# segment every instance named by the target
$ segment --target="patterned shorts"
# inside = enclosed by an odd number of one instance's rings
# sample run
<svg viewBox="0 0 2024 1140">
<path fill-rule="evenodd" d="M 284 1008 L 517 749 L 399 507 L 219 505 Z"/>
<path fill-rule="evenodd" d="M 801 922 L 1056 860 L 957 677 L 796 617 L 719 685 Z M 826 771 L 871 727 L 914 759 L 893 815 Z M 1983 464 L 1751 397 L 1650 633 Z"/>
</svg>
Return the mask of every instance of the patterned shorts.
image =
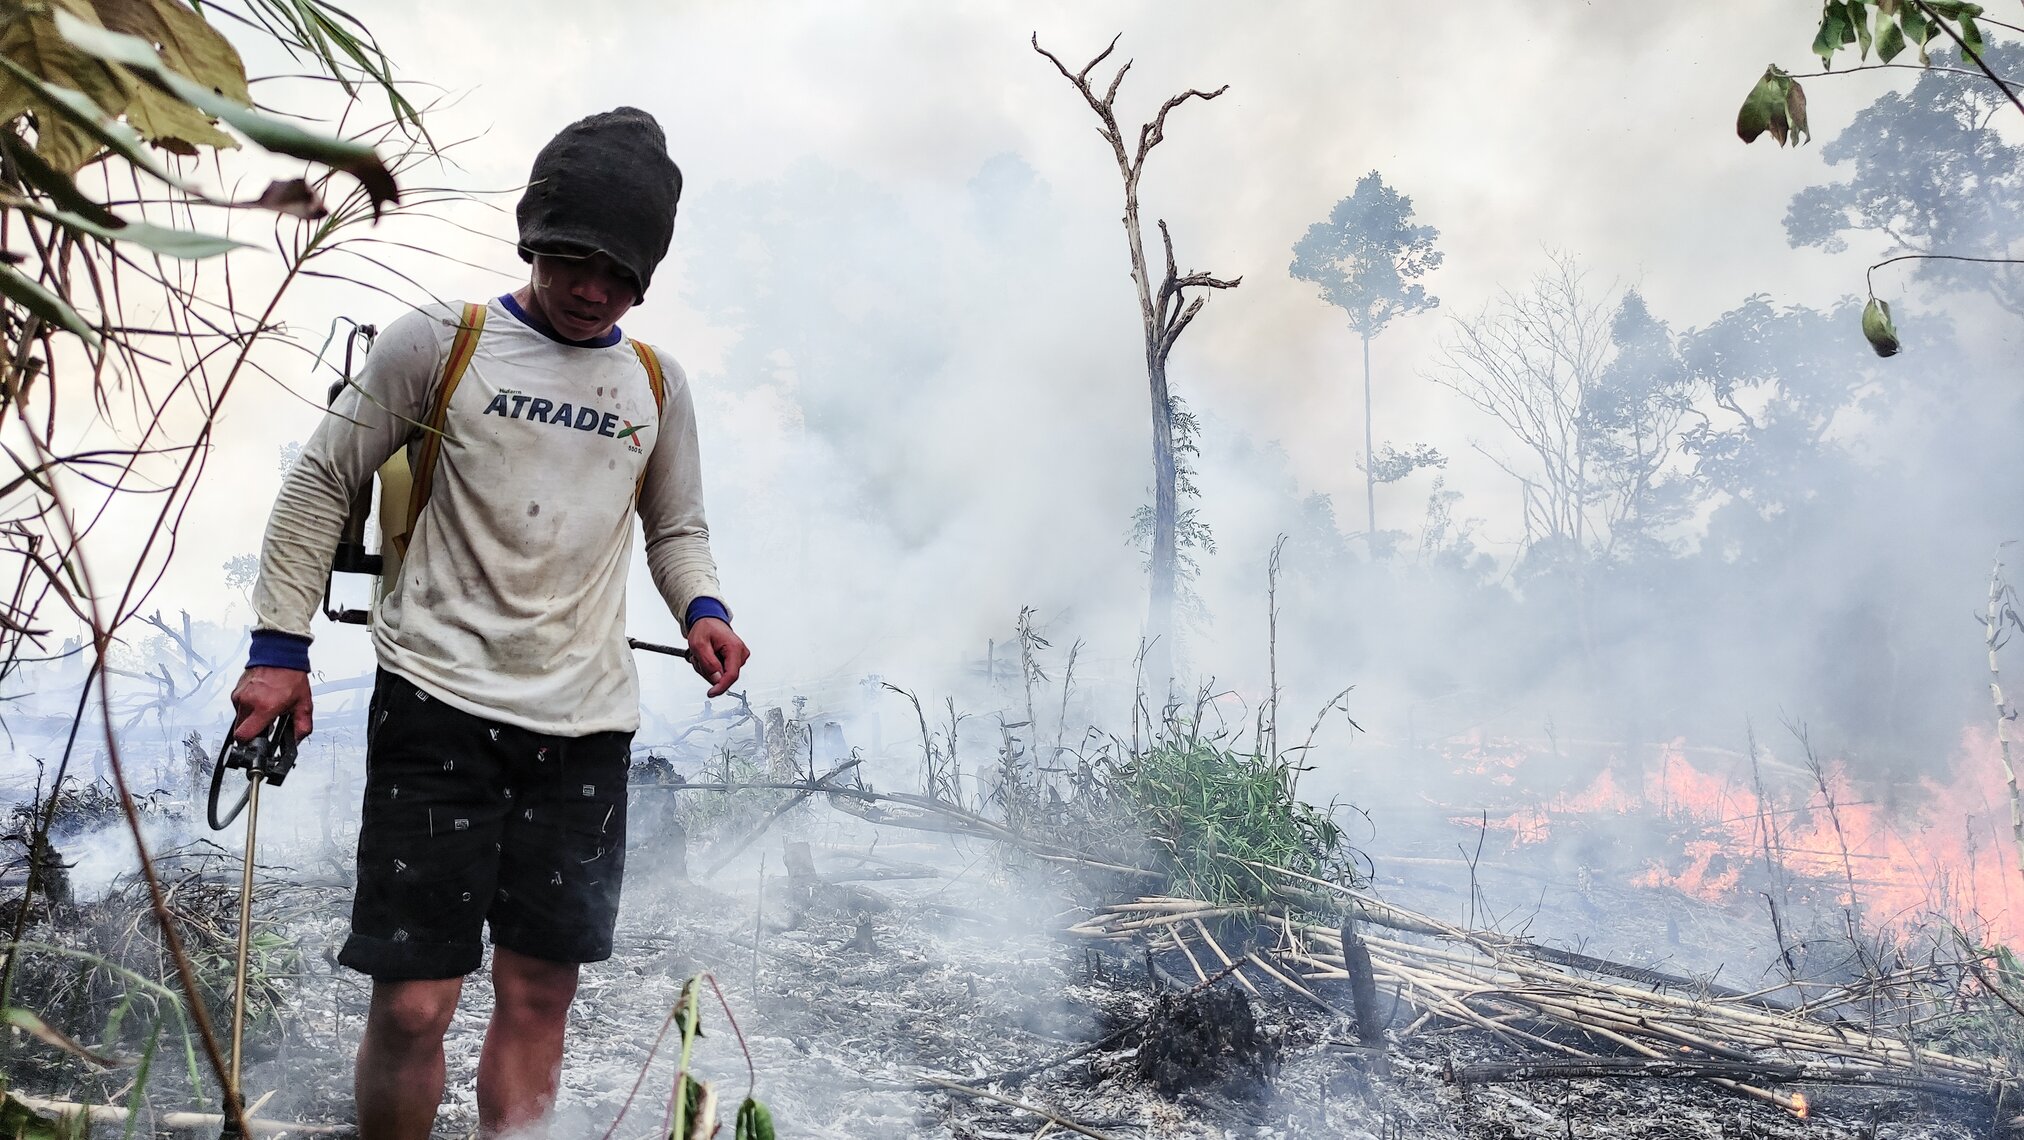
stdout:
<svg viewBox="0 0 2024 1140">
<path fill-rule="evenodd" d="M 350 935 L 339 956 L 341 964 L 381 980 L 461 978 L 479 968 L 483 957 L 481 930 L 489 922 L 493 945 L 545 960 L 570 963 L 596 962 L 610 957 L 624 867 L 627 774 L 632 733 L 608 732 L 573 738 L 546 735 L 491 721 L 452 707 L 391 672 L 380 670 L 369 715 L 367 772 Z"/>
</svg>

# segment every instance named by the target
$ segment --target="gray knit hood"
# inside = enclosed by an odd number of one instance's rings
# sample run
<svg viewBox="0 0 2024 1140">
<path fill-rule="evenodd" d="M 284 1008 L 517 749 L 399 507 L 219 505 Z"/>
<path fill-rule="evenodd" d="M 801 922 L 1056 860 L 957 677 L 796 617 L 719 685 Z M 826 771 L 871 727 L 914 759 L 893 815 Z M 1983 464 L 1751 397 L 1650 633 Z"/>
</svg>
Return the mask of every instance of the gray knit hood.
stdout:
<svg viewBox="0 0 2024 1140">
<path fill-rule="evenodd" d="M 536 254 L 571 257 L 605 253 L 633 278 L 643 298 L 656 267 L 669 249 L 682 183 L 681 171 L 667 153 L 665 135 L 650 113 L 625 106 L 583 118 L 560 131 L 536 156 L 527 188 L 517 206 L 520 256 L 530 262 Z"/>
</svg>

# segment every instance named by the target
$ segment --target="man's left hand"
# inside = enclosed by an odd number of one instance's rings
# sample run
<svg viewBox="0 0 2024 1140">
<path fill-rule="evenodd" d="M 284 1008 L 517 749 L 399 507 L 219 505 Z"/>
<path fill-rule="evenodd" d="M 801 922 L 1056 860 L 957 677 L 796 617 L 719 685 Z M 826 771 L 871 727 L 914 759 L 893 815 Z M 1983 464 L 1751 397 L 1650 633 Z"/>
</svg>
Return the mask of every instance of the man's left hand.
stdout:
<svg viewBox="0 0 2024 1140">
<path fill-rule="evenodd" d="M 722 695 L 737 681 L 743 666 L 751 657 L 750 649 L 730 626 L 719 618 L 705 617 L 692 624 L 687 633 L 690 662 L 696 673 L 711 685 L 707 695 L 712 698 Z"/>
</svg>

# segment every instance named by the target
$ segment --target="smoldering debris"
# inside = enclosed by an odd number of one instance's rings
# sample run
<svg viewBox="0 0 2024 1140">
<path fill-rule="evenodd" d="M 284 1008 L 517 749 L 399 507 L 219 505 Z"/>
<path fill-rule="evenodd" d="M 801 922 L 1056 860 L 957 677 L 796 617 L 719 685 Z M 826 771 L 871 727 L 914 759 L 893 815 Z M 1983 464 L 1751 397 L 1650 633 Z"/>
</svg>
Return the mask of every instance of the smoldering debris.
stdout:
<svg viewBox="0 0 2024 1140">
<path fill-rule="evenodd" d="M 987 782 L 959 769 L 954 748 L 923 749 L 932 773 L 893 757 L 813 756 L 809 712 L 723 717 L 676 748 L 641 748 L 635 766 L 630 884 L 614 959 L 586 970 L 571 1025 L 558 1132 L 634 1140 L 657 1134 L 676 1061 L 654 1044 L 689 979 L 710 974 L 738 1019 L 735 1033 L 713 1013 L 692 1070 L 736 1103 L 750 1050 L 754 1086 L 788 1136 L 989 1138 L 1067 1133 L 1121 1138 L 1266 1137 L 1826 1136 L 1891 1135 L 1944 1140 L 1991 1133 L 2024 1029 L 2000 999 L 2017 985 L 2011 962 L 1971 940 L 1900 940 L 1833 975 L 1791 973 L 1761 987 L 1687 964 L 1625 959 L 1404 906 L 1348 845 L 1342 829 L 1300 799 L 1288 757 L 1172 718 L 1136 745 L 1113 739 L 1042 766 L 1008 733 Z M 147 1081 L 26 1039 L 9 1046 L 12 1088 L 74 1103 L 127 1104 L 157 1133 L 174 1127 L 170 1113 L 216 1111 L 142 894 L 129 879 L 70 914 L 31 912 L 13 999 L 91 1049 L 121 1061 L 156 1056 Z M 368 985 L 334 965 L 349 894 L 344 876 L 310 870 L 347 839 L 343 824 L 327 836 L 281 830 L 260 856 L 255 1009 L 246 1085 L 267 1119 L 342 1127 L 350 1118 L 349 1059 L 365 1015 Z M 234 853 L 197 845 L 159 856 L 176 921 L 214 1011 L 226 1010 Z M 446 1043 L 451 1081 L 441 1132 L 460 1136 L 475 1124 L 475 1075 L 490 999 L 484 984 L 469 986 Z M 1592 921 L 1649 925 L 1651 889 L 1586 890 Z M 1666 896 L 1687 933 L 1736 924 L 1722 900 Z M 915 777 L 920 788 L 979 789 L 962 799 L 875 786 Z"/>
<path fill-rule="evenodd" d="M 1243 1098 L 1264 1093 L 1276 1068 L 1277 1043 L 1262 1033 L 1251 1002 L 1236 987 L 1217 986 L 1159 996 L 1142 1029 L 1136 1069 L 1139 1076 L 1166 1096 L 1210 1087 Z"/>
</svg>

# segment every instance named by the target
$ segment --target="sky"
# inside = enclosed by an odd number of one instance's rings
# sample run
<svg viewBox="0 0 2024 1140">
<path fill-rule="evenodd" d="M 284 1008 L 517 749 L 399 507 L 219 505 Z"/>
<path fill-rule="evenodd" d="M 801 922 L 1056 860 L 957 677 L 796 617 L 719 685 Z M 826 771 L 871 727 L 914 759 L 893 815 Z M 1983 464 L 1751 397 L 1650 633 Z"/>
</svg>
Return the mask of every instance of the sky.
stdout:
<svg viewBox="0 0 2024 1140">
<path fill-rule="evenodd" d="M 1791 193 L 1826 176 L 1818 149 L 1739 144 L 1734 110 L 1768 61 L 1808 70 L 1812 9 L 1801 3 L 1336 5 L 577 2 L 421 5 L 354 3 L 404 77 L 441 98 L 429 121 L 456 164 L 427 179 L 481 193 L 442 223 L 407 219 L 380 231 L 443 256 L 389 253 L 416 284 L 441 297 L 486 297 L 525 280 L 511 245 L 513 195 L 540 143 L 577 116 L 629 103 L 657 116 L 687 180 L 672 253 L 627 329 L 681 359 L 698 394 L 712 521 L 730 603 L 778 684 L 950 659 L 1006 637 L 1019 606 L 1032 604 L 1059 635 L 1092 637 L 1111 658 L 1128 657 L 1144 588 L 1124 532 L 1146 489 L 1146 401 L 1115 169 L 1089 106 L 1028 42 L 1032 35 L 1076 68 L 1118 37 L 1110 62 L 1133 61 L 1118 102 L 1129 133 L 1168 95 L 1190 87 L 1228 92 L 1175 110 L 1144 177 L 1143 215 L 1170 223 L 1181 267 L 1243 279 L 1214 295 L 1172 356 L 1173 384 L 1204 423 L 1203 509 L 1222 543 L 1203 588 L 1245 649 L 1225 671 L 1255 673 L 1264 562 L 1286 493 L 1333 495 L 1343 530 L 1360 530 L 1362 423 L 1354 342 L 1338 313 L 1286 272 L 1293 242 L 1375 168 L 1440 232 L 1447 263 L 1426 281 L 1441 309 L 1400 321 L 1374 344 L 1376 439 L 1440 444 L 1468 515 L 1511 518 L 1509 485 L 1470 446 L 1493 426 L 1427 377 L 1447 328 L 1569 252 L 1604 286 L 1635 287 L 1675 325 L 1706 323 L 1754 292 L 1820 306 L 1861 288 L 1862 255 L 1788 250 L 1780 222 Z M 284 443 L 308 436 L 328 373 L 311 376 L 295 353 L 268 358 L 274 377 L 234 395 L 164 597 L 243 623 L 244 599 L 218 585 L 221 558 L 256 549 Z M 314 347 L 337 315 L 386 324 L 398 302 L 358 287 L 311 281 L 280 308 L 296 340 Z M 1893 77 L 1872 73 L 1809 81 L 1817 133 L 1826 140 Z M 1425 478 L 1380 491 L 1380 526 L 1417 526 Z M 673 629 L 637 575 L 635 634 L 665 640 Z M 256 89 L 287 108 L 328 109 L 328 97 L 285 83 Z M 860 320 L 793 330 L 808 300 Z M 364 663 L 363 637 L 333 634 L 329 660 Z M 1493 554 L 1515 550 L 1515 523 L 1483 532 Z M 421 288 L 383 278 L 403 300 L 421 300 Z M 252 70 L 288 70 L 255 51 Z"/>
</svg>

